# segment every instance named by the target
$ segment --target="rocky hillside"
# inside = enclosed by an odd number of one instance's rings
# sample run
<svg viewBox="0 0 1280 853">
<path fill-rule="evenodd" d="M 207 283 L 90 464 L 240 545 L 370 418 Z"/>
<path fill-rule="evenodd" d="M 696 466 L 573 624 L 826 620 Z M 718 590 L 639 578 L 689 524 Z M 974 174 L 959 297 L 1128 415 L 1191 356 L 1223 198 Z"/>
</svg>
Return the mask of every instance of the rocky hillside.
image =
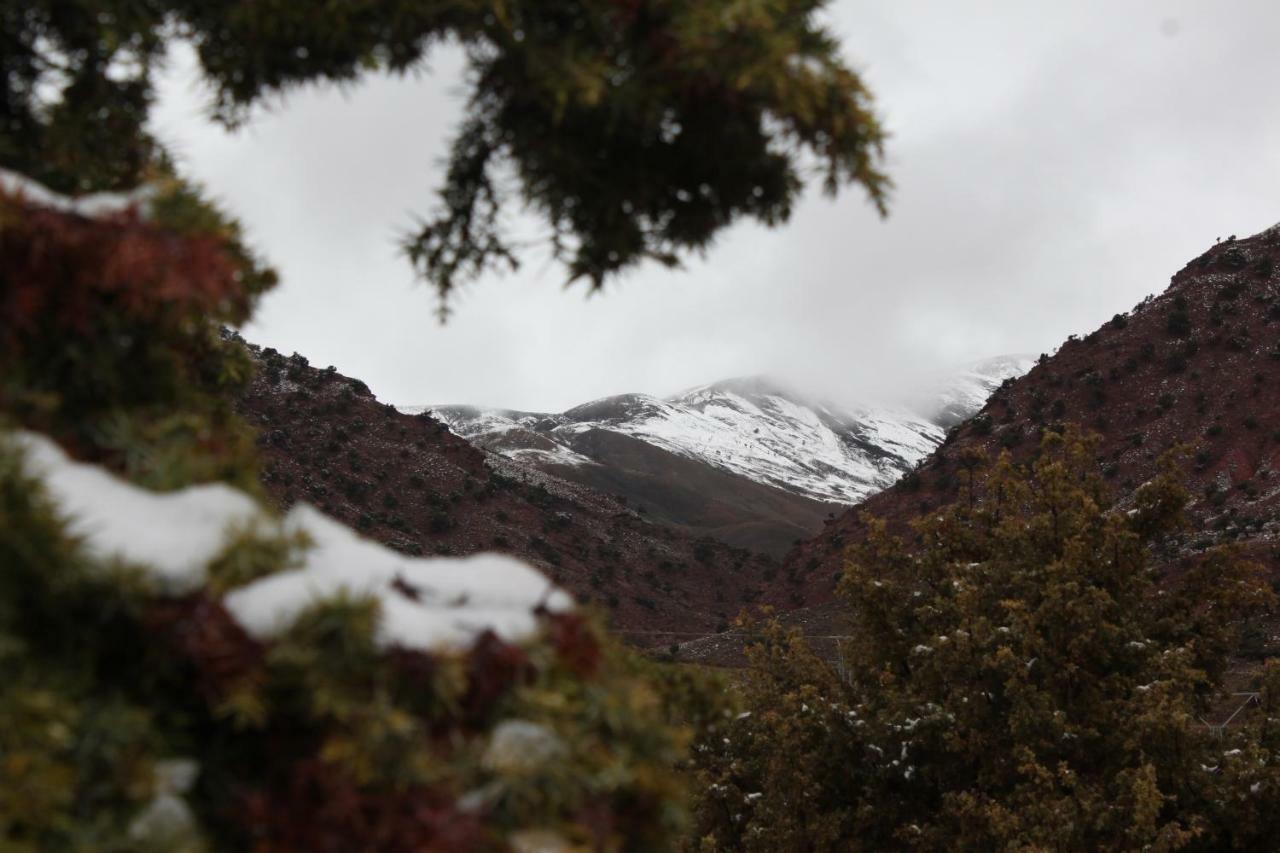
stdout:
<svg viewBox="0 0 1280 853">
<path fill-rule="evenodd" d="M 1115 317 L 1085 337 L 1071 337 L 1053 356 L 1044 356 L 1030 372 L 998 389 L 978 414 L 954 428 L 943 445 L 898 484 L 837 517 L 820 535 L 793 549 L 769 598 L 781 604 L 813 604 L 828 600 L 846 547 L 861 534 L 861 513 L 885 518 L 905 532 L 907 521 L 960 496 L 965 454 L 974 449 L 990 455 L 1006 449 L 1019 459 L 1031 456 L 1042 431 L 1072 421 L 1100 434 L 1099 457 L 1121 507 L 1154 472 L 1158 456 L 1177 443 L 1187 446 L 1186 466 L 1193 495 L 1190 531 L 1175 545 L 1176 555 L 1191 555 L 1220 542 L 1238 542 L 1264 560 L 1274 561 L 1273 545 L 1280 530 L 1280 272 L 1280 230 L 1280 225 L 1250 238 L 1222 241 L 1178 271 L 1166 291 Z"/>
<path fill-rule="evenodd" d="M 263 460 L 262 480 L 268 493 L 284 508 L 303 500 L 367 536 L 405 553 L 469 554 L 487 550 L 512 554 L 528 561 L 583 600 L 594 601 L 631 640 L 666 644 L 668 637 L 644 633 L 658 629 L 710 633 L 723 629 L 744 604 L 756 600 L 777 569 L 773 560 L 708 539 L 697 539 L 653 523 L 617 499 L 473 446 L 427 414 L 409 415 L 377 401 L 360 381 L 308 366 L 306 358 L 253 348 L 261 367 L 238 408 L 259 429 Z"/>
<path fill-rule="evenodd" d="M 628 499 L 659 521 L 745 547 L 781 555 L 798 539 L 813 536 L 830 513 L 886 488 L 941 442 L 945 427 L 976 410 L 1003 379 L 1023 373 L 1032 363 L 1027 357 L 1004 357 L 972 365 L 922 396 L 919 407 L 866 406 L 854 409 L 811 398 L 777 382 L 754 376 L 701 386 L 665 399 L 637 393 L 600 399 L 556 414 L 445 406 L 431 410 L 455 432 L 481 446 L 563 477 Z"/>
</svg>

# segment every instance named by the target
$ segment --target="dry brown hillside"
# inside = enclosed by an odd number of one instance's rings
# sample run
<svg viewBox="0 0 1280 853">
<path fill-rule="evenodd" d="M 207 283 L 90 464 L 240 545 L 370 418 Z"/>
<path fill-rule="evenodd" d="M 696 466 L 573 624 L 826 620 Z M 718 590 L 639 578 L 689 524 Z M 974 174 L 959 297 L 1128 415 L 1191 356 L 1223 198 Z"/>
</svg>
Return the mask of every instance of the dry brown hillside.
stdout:
<svg viewBox="0 0 1280 853">
<path fill-rule="evenodd" d="M 304 500 L 370 537 L 406 553 L 468 554 L 489 549 L 509 553 L 531 562 L 583 600 L 594 601 L 631 641 L 665 646 L 673 636 L 648 632 L 712 633 L 723 630 L 745 604 L 755 601 L 776 573 L 776 561 L 708 539 L 697 539 L 648 521 L 617 499 L 476 448 L 428 415 L 406 415 L 376 400 L 362 382 L 309 366 L 305 357 L 255 349 L 260 371 L 239 403 L 243 415 L 260 430 L 265 488 L 282 507 Z"/>
</svg>

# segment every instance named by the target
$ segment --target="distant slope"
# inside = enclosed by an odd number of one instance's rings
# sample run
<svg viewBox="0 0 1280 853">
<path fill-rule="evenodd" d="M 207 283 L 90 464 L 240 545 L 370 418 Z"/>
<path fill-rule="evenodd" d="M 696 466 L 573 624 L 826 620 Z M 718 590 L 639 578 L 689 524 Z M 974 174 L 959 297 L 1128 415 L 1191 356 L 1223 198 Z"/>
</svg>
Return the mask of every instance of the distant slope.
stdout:
<svg viewBox="0 0 1280 853">
<path fill-rule="evenodd" d="M 1005 357 L 974 364 L 922 396 L 921 413 L 904 407 L 872 406 L 849 409 L 803 395 L 774 381 L 758 377 L 735 379 L 698 387 L 665 399 L 637 393 L 599 399 L 557 414 L 445 406 L 431 409 L 455 432 L 488 449 L 622 497 L 665 523 L 755 550 L 781 555 L 797 540 L 817 533 L 828 514 L 889 486 L 943 440 L 945 426 L 981 405 L 990 391 L 1031 365 L 1028 357 Z"/>
<path fill-rule="evenodd" d="M 861 513 L 884 518 L 902 532 L 910 519 L 955 499 L 959 493 L 958 459 L 964 450 L 978 447 L 990 455 L 1007 448 L 1019 460 L 1032 456 L 1042 430 L 1073 421 L 1101 435 L 1099 455 L 1119 506 L 1131 500 L 1135 489 L 1154 475 L 1157 456 L 1176 443 L 1188 446 L 1187 468 L 1194 500 L 1189 510 L 1191 528 L 1166 558 L 1190 556 L 1218 543 L 1235 542 L 1274 565 L 1280 528 L 1280 229 L 1279 225 L 1254 237 L 1217 244 L 1178 272 L 1165 292 L 1138 305 L 1130 315 L 1118 315 L 1084 338 L 1072 337 L 1051 357 L 996 392 L 977 415 L 967 420 L 921 465 L 916 474 L 846 512 L 787 556 L 781 582 L 770 589 L 770 598 L 780 604 L 815 604 L 829 600 L 847 548 L 862 534 Z"/>
<path fill-rule="evenodd" d="M 308 366 L 305 358 L 252 348 L 260 361 L 259 372 L 238 404 L 243 415 L 261 431 L 264 488 L 283 507 L 302 499 L 370 537 L 406 553 L 470 554 L 488 549 L 513 554 L 533 563 L 578 597 L 598 603 L 631 639 L 666 643 L 671 638 L 634 632 L 665 630 L 708 634 L 725 627 L 744 605 L 755 600 L 776 569 L 775 561 L 708 539 L 697 539 L 651 522 L 613 498 L 508 458 L 479 450 L 428 415 L 407 415 L 375 400 L 362 382 Z"/>
<path fill-rule="evenodd" d="M 1035 357 L 1030 355 L 1005 355 L 982 360 L 965 366 L 934 387 L 930 395 L 921 399 L 920 406 L 932 422 L 948 429 L 969 418 L 983 407 L 989 398 L 1004 382 L 1023 376 L 1035 365 Z"/>
</svg>

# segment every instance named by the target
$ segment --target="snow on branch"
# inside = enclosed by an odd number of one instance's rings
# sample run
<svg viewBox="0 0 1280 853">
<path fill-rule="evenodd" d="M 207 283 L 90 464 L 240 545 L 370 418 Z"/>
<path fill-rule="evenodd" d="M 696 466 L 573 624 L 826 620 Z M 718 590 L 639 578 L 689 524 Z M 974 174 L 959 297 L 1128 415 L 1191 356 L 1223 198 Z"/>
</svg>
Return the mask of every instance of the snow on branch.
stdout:
<svg viewBox="0 0 1280 853">
<path fill-rule="evenodd" d="M 127 193 L 95 193 L 73 198 L 53 191 L 37 181 L 14 171 L 0 168 L 0 194 L 19 198 L 26 203 L 88 218 L 101 218 L 128 212 L 136 207 L 145 219 L 148 205 L 157 188 L 144 186 Z"/>
<path fill-rule="evenodd" d="M 343 592 L 376 598 L 381 606 L 380 640 L 386 645 L 420 649 L 468 647 L 484 631 L 492 631 L 505 641 L 517 641 L 537 632 L 536 608 L 561 611 L 572 608 L 572 599 L 533 568 L 511 556 L 483 554 L 465 558 L 411 558 L 363 538 L 310 506 L 300 505 L 290 512 L 284 523 L 289 532 L 304 531 L 315 544 L 302 568 L 263 578 L 229 594 L 224 601 L 229 611 L 256 638 L 270 637 L 291 625 L 302 609 Z"/>
<path fill-rule="evenodd" d="M 256 580 L 225 595 L 225 607 L 252 636 L 266 640 L 289 628 L 299 614 L 310 606 L 343 593 L 376 599 L 380 606 L 379 640 L 383 645 L 423 650 L 461 650 L 487 630 L 507 641 L 526 639 L 538 630 L 537 610 L 562 612 L 573 608 L 572 598 L 523 561 L 494 553 L 461 558 L 418 558 L 405 556 L 364 538 L 310 506 L 298 505 L 282 520 L 270 516 L 250 496 L 223 484 L 198 485 L 167 493 L 154 493 L 125 481 L 96 466 L 73 461 L 51 440 L 28 431 L 12 434 L 32 474 L 39 478 L 89 555 L 100 560 L 118 560 L 141 567 L 169 593 L 191 592 L 205 583 L 207 565 L 225 548 L 229 531 L 256 525 L 291 535 L 303 532 L 312 544 L 302 558 L 302 567 Z"/>
<path fill-rule="evenodd" d="M 144 567 L 166 592 L 178 594 L 193 591 L 203 583 L 205 566 L 224 549 L 228 529 L 250 525 L 264 515 L 256 502 L 244 493 L 224 484 L 199 485 L 168 493 L 153 492 L 130 484 L 97 466 L 72 461 L 53 441 L 31 432 L 19 432 L 13 437 L 25 454 L 27 468 L 42 481 L 51 499 L 69 521 L 69 532 L 80 539 L 87 556 L 100 561 L 119 560 Z"/>
</svg>

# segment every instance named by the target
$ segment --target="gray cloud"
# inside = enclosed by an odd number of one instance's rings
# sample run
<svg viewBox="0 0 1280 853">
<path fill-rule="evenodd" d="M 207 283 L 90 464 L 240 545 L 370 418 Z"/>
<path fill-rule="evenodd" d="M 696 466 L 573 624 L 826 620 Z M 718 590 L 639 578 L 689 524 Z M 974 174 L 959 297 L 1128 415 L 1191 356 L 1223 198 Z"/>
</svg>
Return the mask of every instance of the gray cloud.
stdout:
<svg viewBox="0 0 1280 853">
<path fill-rule="evenodd" d="M 373 79 L 345 92 L 326 89 L 299 91 L 233 136 L 204 122 L 189 56 L 176 55 L 155 124 L 191 170 L 243 219 L 252 238 L 285 276 L 245 334 L 366 380 L 382 398 L 401 403 L 466 402 L 553 410 L 605 394 L 634 390 L 662 393 L 731 375 L 766 372 L 798 377 L 840 399 L 911 383 L 937 367 L 1001 352 L 1049 350 L 1072 332 L 1086 332 L 1154 290 L 1217 236 L 1257 231 L 1280 218 L 1280 116 L 1273 91 L 1280 76 L 1280 8 L 1268 2 L 1026 3 L 849 2 L 834 5 L 831 20 L 878 96 L 891 130 L 892 171 L 898 186 L 890 219 L 880 222 L 855 189 L 832 201 L 812 192 L 783 230 L 740 225 L 683 272 L 644 268 L 593 299 L 561 288 L 562 274 L 535 251 L 519 273 L 481 281 L 458 297 L 449 326 L 435 325 L 433 294 L 415 284 L 394 240 L 431 203 L 450 129 L 461 112 L 459 55 L 444 50 L 420 79 Z"/>
</svg>

